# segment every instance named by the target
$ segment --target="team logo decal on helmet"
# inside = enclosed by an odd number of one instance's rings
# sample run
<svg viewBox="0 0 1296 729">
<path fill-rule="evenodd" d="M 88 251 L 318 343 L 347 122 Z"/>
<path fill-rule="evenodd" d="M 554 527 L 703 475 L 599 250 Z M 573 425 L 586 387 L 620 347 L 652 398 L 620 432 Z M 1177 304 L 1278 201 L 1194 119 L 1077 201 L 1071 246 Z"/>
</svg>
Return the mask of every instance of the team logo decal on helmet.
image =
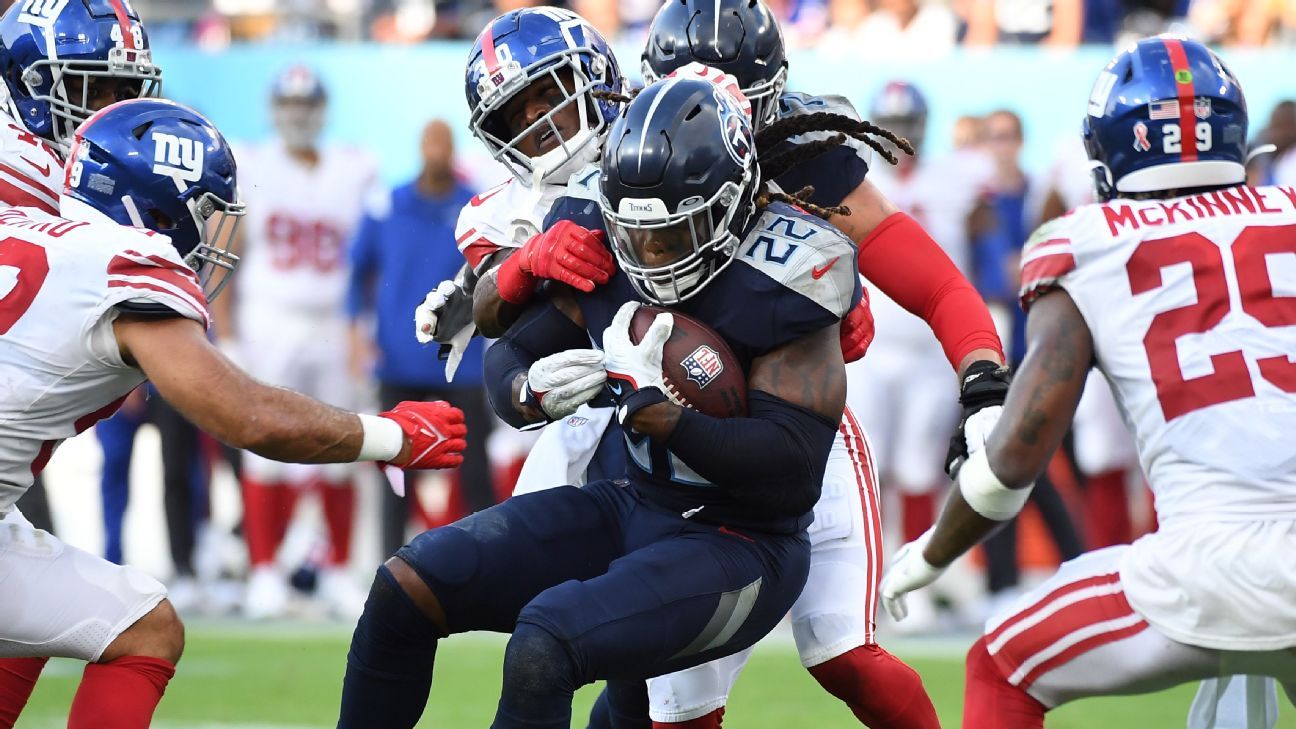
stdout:
<svg viewBox="0 0 1296 729">
<path fill-rule="evenodd" d="M 49 26 L 68 3 L 70 0 L 24 0 L 19 15 L 19 21 L 43 26 Z"/>
<path fill-rule="evenodd" d="M 752 156 L 752 135 L 745 115 L 732 103 L 732 99 L 724 92 L 717 88 L 715 92 L 717 101 L 718 110 L 724 130 L 724 138 L 726 149 L 734 162 L 740 165 L 749 164 Z M 725 99 L 720 98 L 721 94 L 725 94 Z"/>
<path fill-rule="evenodd" d="M 183 187 L 183 182 L 196 182 L 201 179 L 203 170 L 204 145 L 197 140 L 161 132 L 153 132 L 151 136 L 155 144 L 155 151 L 153 171 L 158 174 L 176 178 L 178 186 Z"/>
</svg>

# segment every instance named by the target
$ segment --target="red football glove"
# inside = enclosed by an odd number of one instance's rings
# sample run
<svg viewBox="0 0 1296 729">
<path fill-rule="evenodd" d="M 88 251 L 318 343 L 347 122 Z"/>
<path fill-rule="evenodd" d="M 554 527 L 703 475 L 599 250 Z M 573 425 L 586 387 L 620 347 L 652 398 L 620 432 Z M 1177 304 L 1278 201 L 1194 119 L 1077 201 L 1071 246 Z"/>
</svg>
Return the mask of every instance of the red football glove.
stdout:
<svg viewBox="0 0 1296 729">
<path fill-rule="evenodd" d="M 561 220 L 544 232 L 534 236 L 500 266 L 496 281 L 501 298 L 515 304 L 525 303 L 533 293 L 539 279 L 552 279 L 586 292 L 594 291 L 595 286 L 607 283 L 616 269 L 611 255 L 603 243 L 603 231 L 591 231 L 567 220 Z"/>
<path fill-rule="evenodd" d="M 840 331 L 841 346 L 845 362 L 850 363 L 863 358 L 869 347 L 875 335 L 875 327 L 869 304 L 867 289 L 863 289 L 860 301 L 847 315 L 841 322 Z"/>
<path fill-rule="evenodd" d="M 378 414 L 397 423 L 405 435 L 407 446 L 392 464 L 404 469 L 440 469 L 458 467 L 463 461 L 462 451 L 466 448 L 465 436 L 467 432 L 462 411 L 443 401 L 425 402 L 406 401 L 398 403 L 392 410 Z"/>
</svg>

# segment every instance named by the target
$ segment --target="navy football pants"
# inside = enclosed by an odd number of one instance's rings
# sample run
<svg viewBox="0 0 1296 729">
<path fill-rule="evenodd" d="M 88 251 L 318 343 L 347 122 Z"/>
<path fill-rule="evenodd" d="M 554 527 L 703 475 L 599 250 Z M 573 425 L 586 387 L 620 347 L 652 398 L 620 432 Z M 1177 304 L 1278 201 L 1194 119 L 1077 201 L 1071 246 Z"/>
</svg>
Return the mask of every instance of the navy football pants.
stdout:
<svg viewBox="0 0 1296 729">
<path fill-rule="evenodd" d="M 721 526 L 694 522 L 644 501 L 622 481 L 598 481 L 583 488 L 563 487 L 517 497 L 444 528 L 423 533 L 397 554 L 417 571 L 441 602 L 451 633 L 479 630 L 510 632 L 520 623 L 539 627 L 560 641 L 575 667 L 578 686 L 599 679 L 642 679 L 703 663 L 748 647 L 770 631 L 787 612 L 805 584 L 809 563 L 809 544 L 805 534 L 781 535 L 736 532 Z"/>
</svg>

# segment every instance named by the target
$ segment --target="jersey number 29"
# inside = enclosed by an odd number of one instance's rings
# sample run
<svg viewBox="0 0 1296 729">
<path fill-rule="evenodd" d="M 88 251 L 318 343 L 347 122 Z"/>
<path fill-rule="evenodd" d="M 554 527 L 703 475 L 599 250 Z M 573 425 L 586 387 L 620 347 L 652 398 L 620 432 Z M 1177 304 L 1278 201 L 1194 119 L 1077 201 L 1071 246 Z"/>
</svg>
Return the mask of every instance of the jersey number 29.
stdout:
<svg viewBox="0 0 1296 729">
<path fill-rule="evenodd" d="M 1162 287 L 1162 269 L 1177 264 L 1190 263 L 1197 296 L 1197 302 L 1159 313 L 1154 318 L 1143 340 L 1158 398 L 1166 421 L 1205 407 L 1256 395 L 1244 352 L 1240 350 L 1211 355 L 1212 373 L 1186 380 L 1180 366 L 1176 342 L 1181 336 L 1207 332 L 1220 324 L 1230 310 L 1230 278 L 1220 248 L 1200 234 L 1190 233 L 1167 238 L 1148 240 L 1138 246 L 1126 266 L 1132 293 L 1136 295 Z M 1242 311 L 1267 327 L 1296 326 L 1296 297 L 1275 295 L 1265 256 L 1272 254 L 1296 254 L 1296 226 L 1258 226 L 1245 228 L 1230 247 Z M 1256 359 L 1257 368 L 1262 378 L 1286 393 L 1296 393 L 1296 363 L 1284 354 Z"/>
</svg>

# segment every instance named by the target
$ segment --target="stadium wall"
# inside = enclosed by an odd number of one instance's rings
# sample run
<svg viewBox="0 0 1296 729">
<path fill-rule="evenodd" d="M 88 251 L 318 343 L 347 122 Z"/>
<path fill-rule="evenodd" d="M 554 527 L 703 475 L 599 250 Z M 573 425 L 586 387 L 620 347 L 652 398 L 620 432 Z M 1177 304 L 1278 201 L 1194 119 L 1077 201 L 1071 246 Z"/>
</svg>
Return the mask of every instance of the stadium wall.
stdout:
<svg viewBox="0 0 1296 729">
<path fill-rule="evenodd" d="M 240 46 L 215 54 L 179 45 L 158 45 L 155 53 L 165 72 L 165 94 L 202 110 L 232 139 L 258 138 L 269 131 L 268 88 L 272 76 L 283 66 L 300 61 L 313 65 L 326 76 L 331 96 L 329 135 L 334 139 L 364 145 L 381 157 L 384 177 L 393 182 L 408 177 L 417 169 L 416 139 L 424 121 L 438 115 L 453 124 L 462 152 L 474 153 L 483 149 L 467 135 L 468 112 L 464 98 L 463 69 L 470 48 L 466 43 L 449 42 L 414 46 L 350 44 L 271 46 Z M 947 150 L 954 118 L 1007 106 L 1023 116 L 1026 130 L 1025 164 L 1032 171 L 1046 168 L 1067 136 L 1077 134 L 1092 81 L 1111 55 L 1110 48 L 1093 48 L 1066 52 L 1014 49 L 959 53 L 938 61 L 905 61 L 888 67 L 865 60 L 800 51 L 792 57 L 790 87 L 804 92 L 845 94 L 863 111 L 874 92 L 889 79 L 914 81 L 927 95 L 932 109 L 926 141 L 931 154 Z M 1263 126 L 1273 105 L 1284 96 L 1296 96 L 1289 80 L 1296 76 L 1296 55 L 1278 49 L 1227 52 L 1225 58 L 1246 88 L 1252 117 L 1252 135 Z M 638 48 L 618 48 L 626 72 L 638 76 Z"/>
</svg>

